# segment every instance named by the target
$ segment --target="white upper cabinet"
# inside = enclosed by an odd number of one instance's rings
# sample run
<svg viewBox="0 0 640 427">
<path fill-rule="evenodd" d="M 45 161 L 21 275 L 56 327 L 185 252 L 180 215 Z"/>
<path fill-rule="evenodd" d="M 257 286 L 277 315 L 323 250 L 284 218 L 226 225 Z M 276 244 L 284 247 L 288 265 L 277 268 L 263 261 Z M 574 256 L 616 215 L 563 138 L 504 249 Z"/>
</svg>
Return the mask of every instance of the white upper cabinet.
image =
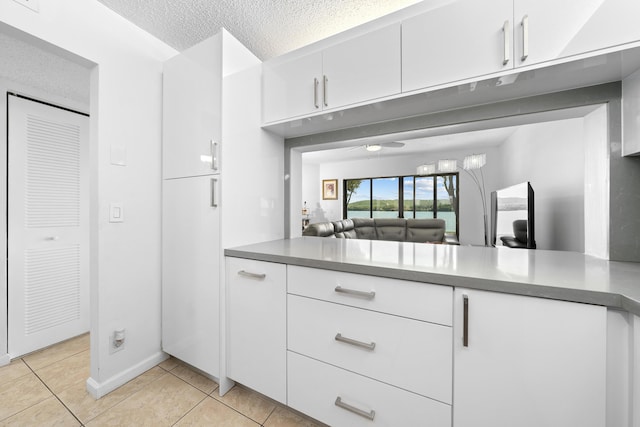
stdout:
<svg viewBox="0 0 640 427">
<path fill-rule="evenodd" d="M 467 0 L 455 0 L 434 2 L 434 8 L 426 12 L 404 21 L 402 25 L 402 92 L 435 86 L 468 78 L 481 76 L 513 68 L 512 0 L 495 0 L 489 1 Z"/>
<path fill-rule="evenodd" d="M 324 109 L 339 107 L 400 93 L 401 89 L 401 76 L 400 65 L 401 61 L 400 24 L 395 24 L 326 49 L 323 53 L 323 87 L 322 100 Z"/>
<path fill-rule="evenodd" d="M 263 91 L 264 96 L 263 113 L 265 123 L 312 114 L 319 111 L 332 109 L 400 93 L 400 24 L 396 24 L 363 35 L 328 48 L 322 51 L 308 54 L 288 61 L 273 63 L 265 63 L 263 79 L 264 84 Z"/>
<path fill-rule="evenodd" d="M 633 0 L 589 0 L 560 2 L 552 0 L 514 0 L 514 31 L 516 66 L 523 66 L 594 51 L 640 40 L 640 26 L 637 22 L 637 18 L 640 14 L 640 2 Z"/>
<path fill-rule="evenodd" d="M 171 120 L 163 119 L 163 179 L 216 174 L 220 165 L 213 161 L 217 154 L 221 137 L 222 53 L 221 43 L 216 40 L 199 44 L 172 58 L 164 64 L 163 95 L 163 116 Z"/>
<path fill-rule="evenodd" d="M 266 123 L 286 118 L 307 115 L 321 109 L 321 87 L 322 53 L 313 53 L 300 58 L 275 65 L 265 64 L 263 76 L 263 118 Z"/>
</svg>

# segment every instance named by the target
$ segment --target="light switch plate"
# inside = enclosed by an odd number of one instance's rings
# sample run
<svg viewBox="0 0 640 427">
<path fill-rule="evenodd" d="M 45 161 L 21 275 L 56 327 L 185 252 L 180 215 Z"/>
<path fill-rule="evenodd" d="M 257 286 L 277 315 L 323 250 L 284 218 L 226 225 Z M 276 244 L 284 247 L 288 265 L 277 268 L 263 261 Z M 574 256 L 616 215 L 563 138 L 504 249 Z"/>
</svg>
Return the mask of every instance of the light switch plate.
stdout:
<svg viewBox="0 0 640 427">
<path fill-rule="evenodd" d="M 113 223 L 117 223 L 124 222 L 124 214 L 123 207 L 122 203 L 112 203 L 110 204 L 109 215 L 109 222 Z"/>
<path fill-rule="evenodd" d="M 126 147 L 123 146 L 111 145 L 110 150 L 110 161 L 112 165 L 123 166 L 127 166 L 127 152 Z"/>
</svg>

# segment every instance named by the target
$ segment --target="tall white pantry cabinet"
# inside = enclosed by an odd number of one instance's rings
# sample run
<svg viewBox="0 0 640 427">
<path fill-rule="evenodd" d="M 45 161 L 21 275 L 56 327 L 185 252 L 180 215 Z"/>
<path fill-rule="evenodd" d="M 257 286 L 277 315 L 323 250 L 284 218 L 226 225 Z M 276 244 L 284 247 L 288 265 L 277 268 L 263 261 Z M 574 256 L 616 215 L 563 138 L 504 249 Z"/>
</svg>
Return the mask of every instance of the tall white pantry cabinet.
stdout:
<svg viewBox="0 0 640 427">
<path fill-rule="evenodd" d="M 221 389 L 225 380 L 224 341 L 224 248 L 283 237 L 283 140 L 261 130 L 261 70 L 260 61 L 225 30 L 221 30 L 218 34 L 168 60 L 163 70 L 163 171 L 162 236 L 162 347 L 165 352 L 221 380 Z"/>
</svg>

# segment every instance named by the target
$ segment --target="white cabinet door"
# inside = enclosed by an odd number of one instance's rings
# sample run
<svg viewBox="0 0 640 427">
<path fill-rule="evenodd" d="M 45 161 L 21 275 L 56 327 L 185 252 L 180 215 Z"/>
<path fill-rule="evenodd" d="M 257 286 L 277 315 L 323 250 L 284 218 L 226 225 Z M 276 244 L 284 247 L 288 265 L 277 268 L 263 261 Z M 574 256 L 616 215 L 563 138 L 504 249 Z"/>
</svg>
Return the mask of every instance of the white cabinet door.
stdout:
<svg viewBox="0 0 640 427">
<path fill-rule="evenodd" d="M 604 307 L 457 288 L 455 292 L 454 347 L 454 427 L 510 427 L 516 425 L 520 427 L 562 426 L 600 427 L 605 425 L 606 379 L 606 311 Z M 464 346 L 464 296 L 467 296 L 468 346 Z"/>
<path fill-rule="evenodd" d="M 170 59 L 164 64 L 163 79 L 163 179 L 203 175 L 218 173 L 219 164 L 212 159 L 217 156 L 215 143 L 219 143 L 221 138 L 221 45 L 218 37 L 214 37 Z"/>
<path fill-rule="evenodd" d="M 400 24 L 395 24 L 342 43 L 327 49 L 323 52 L 323 107 L 326 109 L 339 107 L 400 93 L 401 87 L 401 57 Z"/>
<path fill-rule="evenodd" d="M 475 0 L 455 0 L 434 2 L 434 8 L 422 14 L 404 21 L 402 25 L 402 92 L 429 87 L 473 77 L 478 77 L 507 69 L 513 68 L 512 19 L 512 0 L 479 1 Z"/>
<path fill-rule="evenodd" d="M 267 123 L 311 114 L 315 112 L 336 108 L 400 93 L 401 87 L 401 61 L 400 24 L 395 24 L 336 45 L 322 51 L 309 54 L 285 62 L 264 64 L 263 89 L 263 120 Z"/>
<path fill-rule="evenodd" d="M 219 262 L 220 257 L 219 228 L 219 207 L 214 206 L 214 193 L 219 183 L 216 177 L 193 177 L 163 181 L 163 215 L 162 290 L 162 345 L 164 351 L 194 366 L 211 375 L 219 376 Z"/>
<path fill-rule="evenodd" d="M 226 258 L 227 326 L 227 376 L 273 399 L 286 404 L 286 327 L 286 265 L 234 258 Z"/>
<path fill-rule="evenodd" d="M 640 2 L 629 0 L 589 0 L 560 2 L 552 0 L 514 0 L 514 21 L 516 66 L 527 65 L 602 49 L 640 40 L 640 27 L 637 23 L 637 18 L 640 14 Z M 524 40 L 524 34 L 528 32 L 528 40 Z M 524 51 L 528 46 L 528 52 Z"/>
<path fill-rule="evenodd" d="M 322 54 L 319 52 L 278 64 L 265 64 L 263 70 L 263 122 L 270 122 L 310 114 L 316 111 L 320 111 L 322 107 Z"/>
</svg>

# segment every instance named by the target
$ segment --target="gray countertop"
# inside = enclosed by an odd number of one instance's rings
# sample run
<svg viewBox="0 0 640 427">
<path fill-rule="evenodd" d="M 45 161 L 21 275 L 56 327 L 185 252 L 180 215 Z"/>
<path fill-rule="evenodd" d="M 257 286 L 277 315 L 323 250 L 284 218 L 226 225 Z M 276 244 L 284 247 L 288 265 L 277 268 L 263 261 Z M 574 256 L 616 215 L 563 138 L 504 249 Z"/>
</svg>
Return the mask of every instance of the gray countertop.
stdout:
<svg viewBox="0 0 640 427">
<path fill-rule="evenodd" d="M 302 237 L 291 239 L 273 241 L 227 249 L 224 255 L 235 257 L 407 280 L 515 294 L 602 305 L 640 315 L 640 263 L 612 262 L 578 253 L 555 251 L 444 245 L 366 240 Z"/>
</svg>

